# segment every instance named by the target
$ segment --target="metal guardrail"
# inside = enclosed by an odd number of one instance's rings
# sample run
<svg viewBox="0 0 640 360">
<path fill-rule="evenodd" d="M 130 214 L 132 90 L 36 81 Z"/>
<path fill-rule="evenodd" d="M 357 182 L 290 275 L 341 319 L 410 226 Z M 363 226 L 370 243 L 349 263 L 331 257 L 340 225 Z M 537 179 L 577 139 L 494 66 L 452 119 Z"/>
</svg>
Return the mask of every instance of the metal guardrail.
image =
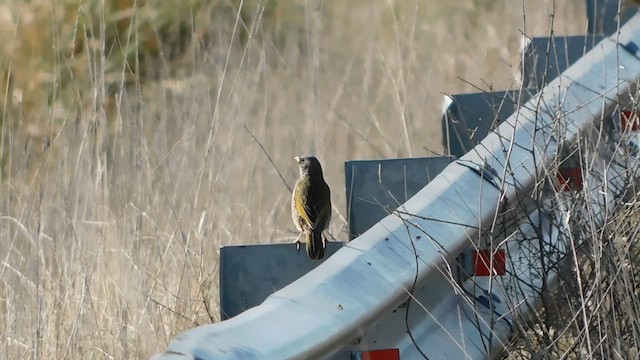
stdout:
<svg viewBox="0 0 640 360">
<path fill-rule="evenodd" d="M 383 340 L 399 349 L 402 358 L 417 358 L 423 351 L 431 358 L 484 358 L 492 356 L 504 346 L 513 330 L 512 321 L 527 317 L 539 302 L 536 279 L 541 276 L 529 262 L 522 261 L 541 248 L 529 248 L 526 241 L 515 241 L 508 244 L 514 271 L 497 286 L 491 283 L 495 278 L 468 280 L 458 287 L 451 268 L 457 264 L 455 259 L 493 223 L 497 212 L 509 202 L 522 201 L 560 155 L 562 147 L 574 144 L 582 134 L 621 104 L 630 104 L 640 75 L 640 16 L 635 15 L 621 30 L 619 36 L 605 39 L 536 95 L 465 156 L 450 165 L 435 179 L 392 214 L 349 243 L 317 268 L 283 289 L 269 296 L 262 304 L 226 321 L 196 328 L 179 335 L 157 359 L 230 359 L 349 358 L 352 349 L 371 343 L 377 328 L 385 326 L 397 329 L 394 338 Z M 546 224 L 548 244 L 558 250 L 564 227 L 544 210 L 532 212 L 530 224 L 521 224 L 516 236 L 526 239 L 533 233 L 540 236 L 540 229 L 532 224 Z M 410 310 L 412 340 L 401 325 L 405 318 L 392 320 L 410 294 L 423 301 Z M 610 180 L 604 192 L 615 191 L 631 178 L 618 176 L 627 167 L 616 164 L 601 173 Z M 596 194 L 593 198 L 596 206 L 609 206 L 617 199 Z M 523 306 L 514 309 L 513 304 L 518 298 Z M 591 187 L 596 191 L 602 187 L 602 182 Z M 523 285 L 523 279 L 530 280 L 529 287 Z M 555 275 L 548 273 L 547 281 Z"/>
</svg>

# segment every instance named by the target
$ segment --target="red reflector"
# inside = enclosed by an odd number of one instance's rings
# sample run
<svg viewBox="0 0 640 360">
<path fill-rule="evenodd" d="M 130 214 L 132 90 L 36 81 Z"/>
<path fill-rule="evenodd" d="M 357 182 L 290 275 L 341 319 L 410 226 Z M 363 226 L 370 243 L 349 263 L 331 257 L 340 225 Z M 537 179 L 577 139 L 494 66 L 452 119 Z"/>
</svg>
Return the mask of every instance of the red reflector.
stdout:
<svg viewBox="0 0 640 360">
<path fill-rule="evenodd" d="M 560 190 L 564 191 L 570 189 L 581 190 L 583 186 L 582 168 L 578 167 L 568 167 L 566 168 L 560 168 L 557 177 L 560 186 Z"/>
<path fill-rule="evenodd" d="M 637 112 L 627 111 L 622 111 L 621 114 L 621 118 L 620 120 L 622 129 L 625 130 L 629 126 L 631 131 L 638 131 L 638 130 L 640 126 L 640 117 L 639 117 Z M 630 121 L 631 123 L 632 124 L 628 125 L 627 125 Z"/>
<path fill-rule="evenodd" d="M 400 356 L 399 349 L 385 349 L 383 350 L 375 350 L 369 351 L 355 352 L 351 355 L 353 360 L 400 360 Z"/>
<path fill-rule="evenodd" d="M 491 260 L 491 250 L 484 250 L 474 251 L 474 274 L 477 276 L 487 276 L 491 275 L 490 258 Z M 506 258 L 505 251 L 501 249 L 497 249 L 493 255 L 493 269 L 494 275 L 504 275 L 506 270 Z"/>
</svg>

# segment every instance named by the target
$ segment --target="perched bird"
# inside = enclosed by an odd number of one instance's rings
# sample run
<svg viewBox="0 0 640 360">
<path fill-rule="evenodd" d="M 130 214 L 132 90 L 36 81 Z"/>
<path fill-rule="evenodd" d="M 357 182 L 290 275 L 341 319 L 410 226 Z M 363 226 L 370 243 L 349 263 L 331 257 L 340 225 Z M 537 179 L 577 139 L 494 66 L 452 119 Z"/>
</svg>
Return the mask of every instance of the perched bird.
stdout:
<svg viewBox="0 0 640 360">
<path fill-rule="evenodd" d="M 304 236 L 308 256 L 313 260 L 318 260 L 324 257 L 326 244 L 321 233 L 328 227 L 331 216 L 331 210 L 330 189 L 323 177 L 322 167 L 317 159 L 313 156 L 295 157 L 299 165 L 300 176 L 293 190 L 291 206 L 292 212 L 292 219 L 296 227 L 301 233 L 295 242 L 299 252 L 300 242 L 300 236 Z"/>
</svg>

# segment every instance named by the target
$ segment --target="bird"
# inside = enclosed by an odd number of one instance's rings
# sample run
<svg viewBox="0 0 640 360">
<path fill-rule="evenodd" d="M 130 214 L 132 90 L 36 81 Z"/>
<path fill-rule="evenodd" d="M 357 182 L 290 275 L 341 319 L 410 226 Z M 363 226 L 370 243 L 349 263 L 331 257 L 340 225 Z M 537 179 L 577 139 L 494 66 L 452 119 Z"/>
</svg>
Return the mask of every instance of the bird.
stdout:
<svg viewBox="0 0 640 360">
<path fill-rule="evenodd" d="M 300 176 L 296 183 L 292 193 L 291 207 L 292 213 L 292 219 L 296 227 L 300 233 L 295 242 L 298 253 L 300 248 L 300 237 L 304 236 L 304 241 L 306 245 L 307 254 L 311 260 L 319 260 L 323 258 L 325 254 L 326 242 L 323 238 L 322 233 L 329 226 L 331 215 L 331 194 L 330 189 L 324 179 L 321 165 L 317 158 L 312 156 L 297 156 L 293 158 L 298 162 Z"/>
</svg>

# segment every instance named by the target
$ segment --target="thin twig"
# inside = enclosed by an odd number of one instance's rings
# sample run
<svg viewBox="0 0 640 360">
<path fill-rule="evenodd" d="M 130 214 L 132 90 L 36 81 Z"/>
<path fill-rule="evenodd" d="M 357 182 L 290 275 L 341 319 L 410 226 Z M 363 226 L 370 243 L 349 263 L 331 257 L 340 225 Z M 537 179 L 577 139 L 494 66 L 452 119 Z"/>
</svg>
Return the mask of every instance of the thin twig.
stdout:
<svg viewBox="0 0 640 360">
<path fill-rule="evenodd" d="M 246 125 L 247 124 L 243 124 L 244 129 L 245 129 L 257 144 L 259 145 L 263 152 L 271 163 L 281 179 L 290 192 L 292 192 L 292 190 L 290 186 L 289 186 L 284 178 L 276 165 L 273 160 L 270 156 L 265 148 L 262 144 L 255 136 Z"/>
</svg>

